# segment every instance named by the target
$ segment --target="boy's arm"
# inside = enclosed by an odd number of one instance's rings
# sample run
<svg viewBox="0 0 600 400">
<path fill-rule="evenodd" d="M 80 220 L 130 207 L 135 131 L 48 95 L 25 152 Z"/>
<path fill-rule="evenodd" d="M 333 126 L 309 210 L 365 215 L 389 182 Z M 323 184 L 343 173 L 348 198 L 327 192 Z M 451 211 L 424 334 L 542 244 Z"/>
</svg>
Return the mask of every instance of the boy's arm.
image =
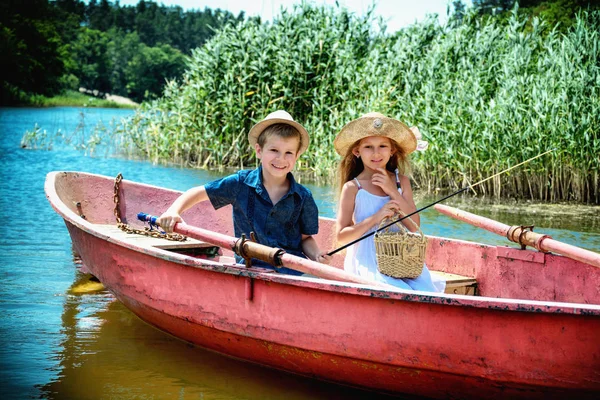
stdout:
<svg viewBox="0 0 600 400">
<path fill-rule="evenodd" d="M 302 249 L 305 255 L 310 259 L 321 263 L 328 264 L 331 260 L 331 256 L 327 255 L 327 252 L 321 252 L 317 243 L 313 236 L 302 234 Z"/>
<path fill-rule="evenodd" d="M 301 236 L 301 247 L 304 254 L 310 259 L 317 262 L 328 264 L 331 260 L 331 256 L 327 256 L 327 252 L 321 252 L 317 243 L 312 234 L 316 234 L 319 229 L 318 209 L 313 197 L 309 190 L 307 188 L 308 194 L 304 200 L 299 221 Z M 309 235 L 302 232 L 310 233 Z"/>
<path fill-rule="evenodd" d="M 204 187 L 205 186 L 200 186 L 192 188 L 185 192 L 178 198 L 173 203 L 159 218 L 157 222 L 166 232 L 172 232 L 176 222 L 184 222 L 180 215 L 182 213 L 196 204 L 203 201 L 208 200 L 208 196 Z"/>
</svg>

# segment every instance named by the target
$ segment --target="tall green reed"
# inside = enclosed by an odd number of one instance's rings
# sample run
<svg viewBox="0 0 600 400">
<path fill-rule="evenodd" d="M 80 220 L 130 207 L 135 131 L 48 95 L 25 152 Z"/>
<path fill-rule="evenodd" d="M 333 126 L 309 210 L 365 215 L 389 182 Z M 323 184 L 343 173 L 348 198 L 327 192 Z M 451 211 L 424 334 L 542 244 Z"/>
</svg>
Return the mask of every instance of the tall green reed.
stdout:
<svg viewBox="0 0 600 400">
<path fill-rule="evenodd" d="M 268 24 L 252 20 L 226 26 L 191 56 L 186 73 L 179 82 L 169 82 L 161 99 L 144 105 L 132 119 L 120 127 L 131 151 L 159 162 L 185 163 L 194 166 L 252 168 L 257 164 L 246 136 L 252 125 L 277 108 L 289 111 L 311 134 L 311 146 L 296 165 L 298 170 L 333 183 L 338 159 L 331 142 L 343 125 L 369 111 L 378 111 L 418 127 L 431 144 L 426 152 L 412 155 L 415 186 L 426 191 L 450 191 L 465 186 L 554 147 L 556 152 L 476 189 L 479 195 L 553 201 L 568 200 L 600 204 L 600 81 L 599 44 L 600 12 L 579 15 L 576 25 L 564 35 L 553 29 L 546 35 L 544 22 L 534 18 L 530 26 L 516 12 L 505 22 L 468 15 L 460 22 L 441 27 L 434 17 L 393 34 L 385 34 L 385 25 L 370 14 L 360 17 L 338 7 L 318 7 L 303 3 Z"/>
</svg>

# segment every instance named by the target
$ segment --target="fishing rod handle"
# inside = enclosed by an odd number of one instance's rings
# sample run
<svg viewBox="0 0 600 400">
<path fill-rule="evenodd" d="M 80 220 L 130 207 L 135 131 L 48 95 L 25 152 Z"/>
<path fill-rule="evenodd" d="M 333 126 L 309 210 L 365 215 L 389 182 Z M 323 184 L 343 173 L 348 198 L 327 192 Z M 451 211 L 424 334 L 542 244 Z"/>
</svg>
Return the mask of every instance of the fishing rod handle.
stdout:
<svg viewBox="0 0 600 400">
<path fill-rule="evenodd" d="M 139 220 L 145 222 L 147 222 L 154 225 L 158 225 L 157 222 L 157 221 L 159 217 L 155 216 L 142 212 L 141 212 L 137 214 L 138 221 Z"/>
</svg>

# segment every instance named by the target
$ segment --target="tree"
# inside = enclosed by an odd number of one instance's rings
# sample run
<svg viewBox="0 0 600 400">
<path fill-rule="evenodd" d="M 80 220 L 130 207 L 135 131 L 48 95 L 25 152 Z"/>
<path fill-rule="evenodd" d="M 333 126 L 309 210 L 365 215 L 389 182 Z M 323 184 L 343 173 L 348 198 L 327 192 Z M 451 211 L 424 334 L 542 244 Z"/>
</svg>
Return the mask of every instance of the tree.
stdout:
<svg viewBox="0 0 600 400">
<path fill-rule="evenodd" d="M 473 0 L 473 7 L 481 14 L 493 14 L 491 15 L 499 14 L 503 12 L 511 10 L 515 4 L 516 0 Z"/>
<path fill-rule="evenodd" d="M 65 45 L 57 28 L 61 25 L 60 14 L 45 0 L 31 0 L 25 3 L 18 0 L 4 0 L 0 6 L 0 47 L 3 71 L 10 71 L 4 75 L 3 80 L 1 100 L 3 104 L 11 103 L 23 92 L 52 95 L 60 91 L 60 80 L 65 71 Z"/>
<path fill-rule="evenodd" d="M 537 0 L 520 0 L 520 13 L 526 14 L 532 17 L 538 16 L 544 19 L 552 27 L 559 23 L 559 30 L 565 32 L 575 21 L 577 13 L 581 11 L 590 11 L 600 9 L 600 1 L 596 0 L 549 0 L 545 1 Z"/>
<path fill-rule="evenodd" d="M 466 10 L 466 6 L 462 0 L 454 0 L 452 3 L 452 8 L 448 7 L 449 23 L 454 24 L 461 23 L 464 17 Z"/>
<path fill-rule="evenodd" d="M 180 76 L 184 70 L 186 58 L 181 52 L 168 45 L 164 44 L 156 47 L 149 47 L 140 43 L 139 50 L 128 63 L 125 69 L 125 76 L 128 83 L 127 88 L 128 96 L 139 102 L 155 98 L 162 93 L 162 89 L 166 81 Z"/>
<path fill-rule="evenodd" d="M 228 23 L 243 20 L 243 12 L 236 18 L 229 12 L 209 9 L 185 12 L 178 6 L 166 7 L 151 1 L 140 0 L 136 6 L 121 7 L 117 1 L 103 0 L 90 0 L 87 5 L 81 0 L 2 0 L 0 4 L 0 47 L 3 71 L 10 71 L 3 79 L 0 96 L 2 104 L 16 104 L 19 98 L 26 99 L 28 94 L 56 95 L 63 90 L 75 88 L 80 84 L 90 89 L 127 95 L 127 84 L 135 92 L 138 100 L 145 95 L 154 96 L 162 90 L 145 82 L 153 80 L 163 85 L 165 79 L 177 77 L 182 71 L 183 56 L 204 43 L 214 34 L 214 30 Z M 159 61 L 147 59 L 149 76 L 144 76 L 137 73 L 144 66 L 134 67 L 150 52 L 157 56 Z M 128 82 L 127 77 L 140 77 L 144 82 Z M 135 61 L 134 58 L 142 43 L 146 46 Z M 155 76 L 158 70 L 163 76 Z"/>
<path fill-rule="evenodd" d="M 127 80 L 126 71 L 128 63 L 139 53 L 142 44 L 136 31 L 123 35 L 122 31 L 113 28 L 108 33 L 110 40 L 107 49 L 107 57 L 110 67 L 109 74 L 109 78 L 111 89 L 111 93 L 127 97 L 129 94 L 127 90 Z"/>
<path fill-rule="evenodd" d="M 76 42 L 72 44 L 71 48 L 73 60 L 77 66 L 73 72 L 79 79 L 80 85 L 88 89 L 94 89 L 103 92 L 111 92 L 111 85 L 109 73 L 110 69 L 109 60 L 107 56 L 107 52 L 109 39 L 107 34 L 98 30 L 86 28 L 82 28 Z"/>
<path fill-rule="evenodd" d="M 99 5 L 96 0 L 91 0 L 87 8 L 87 12 L 88 26 L 89 28 L 101 31 L 106 31 L 111 28 L 114 24 L 115 19 L 113 13 L 113 8 L 110 3 L 106 0 L 100 0 Z"/>
</svg>

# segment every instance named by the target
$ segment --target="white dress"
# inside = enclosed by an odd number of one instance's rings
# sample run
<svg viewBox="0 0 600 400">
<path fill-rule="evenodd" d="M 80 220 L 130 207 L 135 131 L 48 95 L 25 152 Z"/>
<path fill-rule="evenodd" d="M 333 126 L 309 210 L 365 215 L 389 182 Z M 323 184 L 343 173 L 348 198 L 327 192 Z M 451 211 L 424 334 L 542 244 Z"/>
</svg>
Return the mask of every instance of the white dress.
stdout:
<svg viewBox="0 0 600 400">
<path fill-rule="evenodd" d="M 400 288 L 433 292 L 444 292 L 445 286 L 445 280 L 436 279 L 434 282 L 426 265 L 424 265 L 422 274 L 416 278 L 412 279 L 407 278 L 399 279 L 380 273 L 377 267 L 376 251 L 374 241 L 374 235 L 371 236 L 356 243 L 348 248 L 344 263 L 344 267 L 345 271 L 353 273 L 363 277 L 393 285 Z M 355 181 L 359 188 L 355 198 L 354 217 L 355 224 L 357 224 L 378 211 L 390 200 L 390 196 L 378 196 L 370 193 L 361 187 L 356 178 Z M 379 227 L 375 226 L 364 234 L 371 233 Z M 402 189 L 398 188 L 399 193 L 402 194 Z M 399 229 L 393 226 L 391 228 Z"/>
</svg>

